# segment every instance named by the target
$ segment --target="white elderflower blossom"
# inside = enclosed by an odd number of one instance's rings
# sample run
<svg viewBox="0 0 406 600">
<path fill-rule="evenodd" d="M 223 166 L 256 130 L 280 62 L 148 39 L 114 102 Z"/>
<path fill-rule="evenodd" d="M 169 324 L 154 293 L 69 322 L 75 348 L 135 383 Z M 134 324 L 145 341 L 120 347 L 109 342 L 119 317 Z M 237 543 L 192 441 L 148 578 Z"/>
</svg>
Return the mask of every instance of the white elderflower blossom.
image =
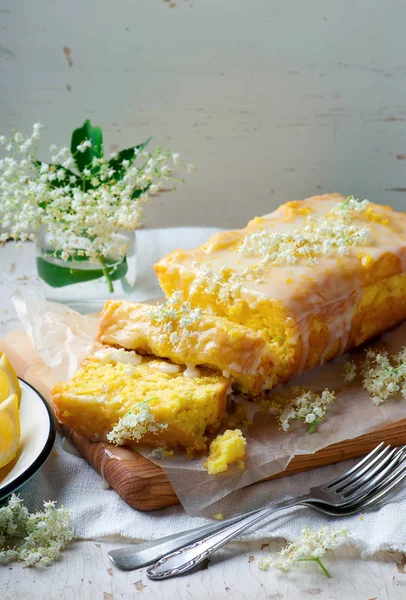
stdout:
<svg viewBox="0 0 406 600">
<path fill-rule="evenodd" d="M 356 199 L 352 196 L 348 196 L 346 200 L 335 208 L 333 212 L 343 218 L 350 217 L 350 218 L 365 211 L 368 207 L 370 203 L 366 198 L 362 201 Z"/>
<path fill-rule="evenodd" d="M 310 265 L 317 264 L 319 256 L 330 257 L 340 257 L 349 254 L 354 246 L 366 245 L 370 243 L 372 238 L 368 227 L 343 222 L 334 211 L 327 214 L 321 219 L 316 219 L 310 215 L 306 218 L 303 225 L 290 231 L 275 232 L 259 231 L 246 236 L 238 248 L 239 253 L 248 256 L 257 256 L 261 258 L 259 266 L 283 266 L 292 265 L 304 260 Z"/>
<path fill-rule="evenodd" d="M 343 373 L 345 381 L 350 382 L 351 382 L 356 378 L 357 372 L 357 366 L 355 362 L 353 361 L 348 361 L 344 364 Z"/>
<path fill-rule="evenodd" d="M 399 392 L 406 400 L 406 347 L 396 354 L 390 357 L 387 351 L 378 351 L 368 350 L 366 354 L 366 358 L 362 368 L 363 382 L 364 388 L 369 392 L 372 401 L 376 406 L 385 403 L 391 396 Z"/>
<path fill-rule="evenodd" d="M 147 432 L 156 433 L 168 427 L 168 423 L 157 423 L 150 407 L 148 403 L 157 397 L 152 397 L 137 404 L 124 415 L 114 427 L 112 431 L 107 435 L 107 439 L 112 443 L 118 445 L 124 445 L 135 440 L 140 440 Z"/>
<path fill-rule="evenodd" d="M 271 414 L 276 414 L 282 430 L 286 432 L 289 428 L 290 422 L 294 418 L 310 425 L 308 432 L 313 433 L 317 424 L 323 419 L 326 413 L 328 405 L 334 402 L 335 398 L 335 393 L 326 389 L 320 393 L 316 393 L 309 390 L 305 390 L 298 388 L 290 388 L 294 395 L 293 399 L 288 403 L 279 404 L 275 402 L 270 409 Z"/>
<path fill-rule="evenodd" d="M 260 231 L 247 235 L 237 247 L 236 251 L 247 257 L 260 259 L 241 271 L 234 271 L 224 268 L 214 269 L 199 261 L 195 261 L 192 266 L 197 275 L 192 287 L 204 294 L 215 295 L 217 300 L 224 304 L 239 301 L 244 282 L 259 284 L 264 283 L 266 270 L 275 266 L 282 267 L 304 262 L 309 265 L 317 265 L 321 256 L 338 258 L 350 254 L 353 248 L 370 244 L 372 240 L 370 229 L 365 222 L 358 224 L 351 222 L 353 215 L 359 215 L 368 207 L 368 200 L 360 201 L 350 198 L 319 219 L 311 216 L 306 217 L 302 226 L 289 231 L 277 232 Z"/>
<path fill-rule="evenodd" d="M 160 343 L 170 342 L 171 344 L 175 345 L 183 339 L 191 336 L 193 328 L 193 325 L 201 319 L 203 312 L 200 308 L 193 308 L 189 302 L 182 302 L 182 296 L 181 292 L 177 291 L 170 296 L 165 303 L 152 307 L 148 314 L 148 319 L 160 329 Z M 177 331 L 173 331 L 176 327 Z"/>
<path fill-rule="evenodd" d="M 307 527 L 303 527 L 301 536 L 297 541 L 289 544 L 277 554 L 273 556 L 271 555 L 258 561 L 258 567 L 262 570 L 267 570 L 271 567 L 276 567 L 284 571 L 290 570 L 295 562 L 302 561 L 314 561 L 320 566 L 327 577 L 331 577 L 330 573 L 322 563 L 320 559 L 328 550 L 337 548 L 347 541 L 349 534 L 348 530 L 344 528 L 338 529 L 332 529 L 328 525 L 318 530 L 314 531 Z"/>
<path fill-rule="evenodd" d="M 33 128 L 32 139 L 39 139 L 40 137 L 40 132 L 42 128 L 43 130 L 43 125 L 40 123 L 34 123 Z"/>
<path fill-rule="evenodd" d="M 90 140 L 86 140 L 77 146 L 77 151 L 81 152 L 81 153 L 85 152 L 86 149 L 91 147 L 92 146 L 92 142 Z"/>
<path fill-rule="evenodd" d="M 60 553 L 73 538 L 73 533 L 70 527 L 70 513 L 64 508 L 55 508 L 56 502 L 44 502 L 44 510 L 33 513 L 29 512 L 19 497 L 13 494 L 9 499 L 8 504 L 0 508 L 0 565 L 16 560 L 23 563 L 27 567 L 37 565 L 42 567 L 47 566 L 60 557 Z"/>
<path fill-rule="evenodd" d="M 54 145 L 42 148 L 52 154 L 52 165 L 37 157 L 39 147 L 37 141 L 40 137 L 41 124 L 34 124 L 32 136 L 24 140 L 21 134 L 14 133 L 11 139 L 2 138 L 2 150 L 9 154 L 0 159 L 0 215 L 1 243 L 10 238 L 20 242 L 30 239 L 35 240 L 35 233 L 41 225 L 45 228 L 54 246 L 54 254 L 63 260 L 75 259 L 79 256 L 85 257 L 100 268 L 106 258 L 123 259 L 128 251 L 127 242 L 118 232 L 137 229 L 143 217 L 143 204 L 149 200 L 149 188 L 158 191 L 160 180 L 179 181 L 174 173 L 169 174 L 168 161 L 172 161 L 172 152 L 159 149 L 152 153 L 147 152 L 137 153 L 132 160 L 121 161 L 120 177 L 116 177 L 116 168 L 111 165 L 107 157 L 93 157 L 91 166 L 99 172 L 93 175 L 88 164 L 83 171 L 78 171 L 75 161 L 67 147 L 58 148 Z M 79 154 L 92 146 L 91 140 L 86 140 L 77 146 Z M 146 163 L 154 164 L 153 172 L 146 174 Z M 141 164 L 135 165 L 139 153 Z M 117 153 L 114 160 L 120 160 Z M 161 162 L 155 162 L 158 156 Z"/>
</svg>

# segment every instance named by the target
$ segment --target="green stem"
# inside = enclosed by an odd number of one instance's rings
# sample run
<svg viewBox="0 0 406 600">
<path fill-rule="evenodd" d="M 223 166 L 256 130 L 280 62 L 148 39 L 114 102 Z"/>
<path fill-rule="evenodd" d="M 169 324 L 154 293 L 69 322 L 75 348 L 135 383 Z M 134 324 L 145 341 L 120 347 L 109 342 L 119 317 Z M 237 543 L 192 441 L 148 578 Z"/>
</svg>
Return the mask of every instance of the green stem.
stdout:
<svg viewBox="0 0 406 600">
<path fill-rule="evenodd" d="M 102 266 L 102 270 L 107 282 L 109 292 L 112 293 L 114 292 L 114 289 L 111 277 L 108 269 L 105 262 L 104 258 L 100 255 L 99 256 L 99 260 Z"/>
<path fill-rule="evenodd" d="M 313 560 L 319 564 L 319 565 L 322 569 L 328 578 L 331 578 L 331 574 L 329 572 L 323 564 L 320 559 L 321 558 L 314 558 Z"/>
<path fill-rule="evenodd" d="M 308 431 L 309 434 L 312 434 L 314 432 L 319 421 L 317 419 L 310 424 Z"/>
<path fill-rule="evenodd" d="M 344 202 L 340 205 L 340 210 L 342 211 L 353 197 L 354 196 L 348 196 Z"/>
<path fill-rule="evenodd" d="M 329 572 L 323 564 L 320 559 L 321 558 L 301 558 L 296 560 L 296 562 L 303 561 L 315 561 L 322 569 L 325 574 L 328 578 L 331 578 L 331 574 Z"/>
</svg>

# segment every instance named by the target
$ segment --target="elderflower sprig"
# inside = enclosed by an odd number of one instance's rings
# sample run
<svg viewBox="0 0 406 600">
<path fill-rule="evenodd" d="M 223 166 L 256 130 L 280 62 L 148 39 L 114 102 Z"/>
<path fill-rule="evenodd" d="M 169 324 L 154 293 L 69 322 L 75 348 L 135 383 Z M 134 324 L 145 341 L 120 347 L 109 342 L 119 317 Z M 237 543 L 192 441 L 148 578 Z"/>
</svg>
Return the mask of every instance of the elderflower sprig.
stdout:
<svg viewBox="0 0 406 600">
<path fill-rule="evenodd" d="M 108 441 L 117 445 L 124 445 L 131 441 L 140 440 L 147 432 L 156 433 L 160 430 L 167 429 L 168 423 L 157 423 L 153 413 L 148 403 L 157 398 L 155 396 L 138 403 L 134 406 L 120 419 L 111 432 L 107 434 Z"/>
<path fill-rule="evenodd" d="M 341 215 L 344 218 L 353 216 L 361 213 L 365 211 L 368 207 L 370 203 L 367 199 L 361 201 L 353 196 L 348 196 L 344 202 L 340 204 L 334 212 Z"/>
<path fill-rule="evenodd" d="M 272 414 L 276 415 L 282 430 L 286 432 L 289 428 L 291 420 L 296 419 L 301 421 L 309 425 L 308 433 L 310 434 L 314 432 L 318 423 L 324 419 L 328 405 L 335 401 L 335 393 L 326 389 L 320 393 L 316 393 L 309 390 L 305 390 L 298 388 L 292 388 L 291 390 L 294 396 L 289 403 L 281 401 L 273 402 L 269 410 Z"/>
<path fill-rule="evenodd" d="M 390 357 L 387 351 L 378 351 L 368 350 L 362 367 L 363 383 L 364 388 L 370 393 L 372 402 L 376 405 L 380 405 L 387 401 L 390 397 L 399 392 L 406 400 L 406 346 L 401 351 Z"/>
<path fill-rule="evenodd" d="M 343 374 L 345 381 L 350 382 L 351 382 L 356 378 L 357 372 L 357 366 L 355 362 L 353 361 L 347 361 L 344 365 L 343 370 Z"/>
<path fill-rule="evenodd" d="M 32 513 L 25 507 L 21 498 L 13 494 L 10 498 L 7 505 L 0 508 L 0 564 L 6 564 L 12 561 L 22 562 L 26 566 L 47 566 L 60 557 L 60 553 L 73 538 L 73 532 L 70 526 L 70 513 L 64 508 L 55 508 L 56 502 L 43 502 L 44 510 Z"/>
<path fill-rule="evenodd" d="M 151 153 L 145 149 L 150 140 L 105 157 L 104 152 L 102 130 L 86 121 L 82 127 L 75 130 L 72 135 L 71 148 L 39 145 L 42 125 L 35 123 L 31 136 L 25 138 L 22 133 L 14 132 L 10 139 L 0 136 L 0 149 L 6 154 L 0 161 L 0 227 L 3 231 L 0 235 L 0 244 L 10 238 L 19 243 L 28 240 L 35 240 L 37 231 L 42 225 L 48 233 L 50 245 L 54 248 L 53 256 L 63 261 L 76 261 L 86 259 L 102 268 L 112 292 L 112 286 L 108 259 L 124 258 L 128 250 L 128 243 L 124 237 L 116 234 L 121 231 L 131 231 L 138 227 L 143 217 L 143 207 L 148 200 L 162 189 L 164 182 L 171 182 L 174 190 L 177 182 L 182 181 L 177 174 L 177 168 L 188 166 L 180 161 L 179 154 L 158 147 Z M 51 152 L 51 162 L 46 162 L 38 156 L 45 151 Z"/>
<path fill-rule="evenodd" d="M 314 532 L 306 526 L 302 530 L 301 537 L 295 542 L 291 543 L 274 556 L 270 555 L 262 559 L 258 563 L 258 567 L 262 570 L 267 570 L 273 566 L 285 571 L 289 570 L 295 562 L 302 561 L 314 561 L 320 566 L 327 577 L 331 577 L 329 572 L 320 559 L 328 550 L 336 548 L 345 543 L 348 538 L 349 533 L 347 529 L 331 529 L 328 525 Z"/>
<path fill-rule="evenodd" d="M 161 343 L 169 342 L 175 345 L 183 339 L 191 336 L 193 325 L 201 319 L 203 312 L 200 308 L 193 308 L 188 301 L 182 301 L 182 292 L 176 291 L 169 297 L 165 303 L 152 307 L 148 313 L 147 318 L 160 329 L 160 334 L 159 339 Z"/>
<path fill-rule="evenodd" d="M 342 208 L 332 210 L 321 218 L 315 218 L 310 215 L 305 219 L 302 226 L 289 231 L 274 232 L 262 231 L 252 233 L 245 237 L 238 248 L 238 252 L 246 256 L 259 256 L 261 259 L 258 266 L 265 267 L 270 265 L 279 266 L 285 266 L 295 264 L 303 261 L 310 265 L 317 264 L 319 256 L 330 257 L 341 257 L 349 254 L 354 246 L 367 245 L 372 239 L 369 227 L 351 223 L 347 216 L 364 211 L 367 206 L 353 199 L 347 199 L 348 203 L 343 203 Z M 357 209 L 362 206 L 362 210 Z"/>
</svg>

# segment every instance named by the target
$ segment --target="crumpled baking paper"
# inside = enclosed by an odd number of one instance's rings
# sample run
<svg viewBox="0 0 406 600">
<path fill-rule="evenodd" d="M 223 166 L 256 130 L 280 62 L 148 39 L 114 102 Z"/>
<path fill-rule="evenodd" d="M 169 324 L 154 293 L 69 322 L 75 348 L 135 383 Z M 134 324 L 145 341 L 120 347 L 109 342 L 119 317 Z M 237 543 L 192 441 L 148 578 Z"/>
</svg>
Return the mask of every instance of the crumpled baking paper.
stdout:
<svg viewBox="0 0 406 600">
<path fill-rule="evenodd" d="M 209 506 L 212 514 L 214 504 L 233 492 L 284 470 L 294 456 L 313 453 L 329 445 L 360 436 L 374 430 L 406 418 L 406 401 L 399 396 L 394 396 L 385 405 L 375 406 L 362 386 L 359 378 L 344 388 L 343 366 L 348 359 L 362 359 L 365 354 L 365 346 L 297 378 L 285 386 L 285 390 L 294 385 L 300 385 L 318 392 L 326 388 L 337 391 L 336 400 L 328 409 L 325 420 L 318 424 L 316 431 L 309 436 L 307 426 L 297 421 L 292 421 L 288 432 L 280 430 L 275 418 L 264 409 L 240 397 L 235 398 L 235 403 L 244 405 L 252 423 L 243 432 L 247 440 L 247 457 L 243 471 L 237 468 L 231 468 L 223 474 L 209 475 L 203 466 L 205 458 L 188 459 L 183 451 L 176 451 L 174 456 L 159 460 L 151 456 L 151 448 L 137 447 L 137 451 L 162 467 L 185 510 L 190 514 L 205 513 Z M 12 299 L 19 317 L 36 350 L 58 379 L 65 380 L 71 378 L 83 359 L 101 347 L 94 339 L 97 325 L 97 317 L 80 315 L 66 306 L 31 297 L 25 298 L 18 292 Z M 399 351 L 406 343 L 406 322 L 368 346 L 385 348 L 392 353 Z"/>
</svg>

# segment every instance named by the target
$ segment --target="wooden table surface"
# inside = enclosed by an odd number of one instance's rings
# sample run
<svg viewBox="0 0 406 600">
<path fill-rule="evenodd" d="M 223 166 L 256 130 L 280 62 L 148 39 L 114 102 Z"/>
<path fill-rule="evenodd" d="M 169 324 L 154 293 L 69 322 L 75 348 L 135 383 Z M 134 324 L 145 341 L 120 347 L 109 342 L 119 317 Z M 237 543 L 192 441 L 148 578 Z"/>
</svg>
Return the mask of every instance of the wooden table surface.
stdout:
<svg viewBox="0 0 406 600">
<path fill-rule="evenodd" d="M 63 555 L 62 560 L 45 569 L 25 569 L 14 563 L 8 566 L 0 566 L 0 600 L 123 600 L 134 598 L 177 600 L 239 599 L 244 600 L 315 598 L 323 600 L 403 600 L 406 596 L 406 555 L 395 552 L 381 552 L 366 560 L 361 559 L 358 549 L 347 544 L 326 556 L 326 563 L 332 575 L 330 580 L 312 563 L 301 563 L 287 574 L 274 569 L 267 572 L 259 571 L 256 562 L 270 550 L 277 551 L 284 544 L 281 540 L 271 542 L 270 548 L 261 548 L 261 542 L 239 543 L 231 544 L 214 555 L 208 567 L 194 574 L 162 582 L 153 582 L 148 579 L 143 569 L 124 573 L 112 565 L 107 556 L 107 551 L 122 545 L 105 541 L 80 541 L 73 543 Z M 27 244 L 23 249 L 17 249 L 8 244 L 0 252 L 0 336 L 20 327 L 10 300 L 10 295 L 18 288 L 32 289 L 36 283 L 33 273 L 32 247 Z"/>
</svg>

